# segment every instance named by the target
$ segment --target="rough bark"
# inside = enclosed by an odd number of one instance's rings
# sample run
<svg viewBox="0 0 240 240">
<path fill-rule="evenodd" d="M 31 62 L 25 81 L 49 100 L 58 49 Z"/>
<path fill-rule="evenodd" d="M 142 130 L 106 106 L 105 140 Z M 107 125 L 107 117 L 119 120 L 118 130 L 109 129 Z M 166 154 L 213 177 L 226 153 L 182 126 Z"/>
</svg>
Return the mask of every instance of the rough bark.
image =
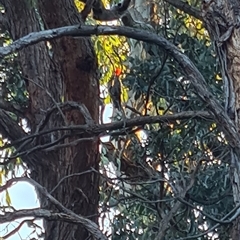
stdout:
<svg viewBox="0 0 240 240">
<path fill-rule="evenodd" d="M 239 26 L 240 22 L 240 2 L 237 0 L 219 0 L 217 1 L 213 1 L 205 2 L 202 7 L 203 11 L 203 18 L 205 22 L 216 49 L 221 64 L 222 76 L 224 82 L 225 102 L 225 110 L 229 115 L 229 116 L 234 122 L 239 135 L 240 121 L 240 67 L 239 69 L 240 61 L 240 30 Z M 233 147 L 231 157 L 230 176 L 231 176 L 234 201 L 236 205 L 239 205 L 240 193 L 240 152 L 235 148 Z M 240 238 L 240 219 L 238 216 L 233 225 L 231 239 L 235 240 Z"/>
<path fill-rule="evenodd" d="M 55 104 L 59 102 L 70 100 L 85 104 L 94 120 L 98 122 L 98 86 L 96 58 L 91 43 L 90 38 L 81 38 L 77 39 L 64 37 L 50 42 L 48 45 L 44 42 L 23 49 L 19 54 L 19 61 L 23 75 L 27 82 L 30 102 L 29 109 L 25 116 L 29 119 L 32 132 L 36 131 L 37 127 L 44 115 L 44 111 Z M 30 1 L 1 0 L 2 3 L 5 8 L 7 20 L 7 26 L 11 36 L 15 40 L 33 31 L 40 31 L 43 24 L 45 29 L 80 23 L 81 20 L 75 7 L 72 1 L 65 0 L 57 1 L 42 0 L 38 2 L 38 12 L 36 12 L 36 6 L 32 6 Z M 98 140 L 91 142 L 83 142 L 75 146 L 44 154 L 44 158 L 38 158 L 36 164 L 31 166 L 32 174 L 32 178 L 38 182 L 50 192 L 64 176 L 74 173 L 88 170 L 92 167 L 98 170 Z M 97 223 L 98 209 L 98 177 L 95 173 L 91 173 L 78 177 L 67 178 L 52 195 L 66 207 L 83 216 L 89 216 L 89 218 Z M 46 233 L 45 238 L 50 240 L 59 239 L 88 239 L 89 233 L 80 226 L 68 224 L 63 222 L 45 221 L 44 224 Z M 59 112 L 52 116 L 44 127 L 47 129 L 65 124 L 71 125 L 76 124 L 83 124 L 84 120 L 80 112 L 76 110 L 72 110 L 64 113 Z M 54 135 L 52 134 L 47 137 L 39 138 L 38 143 L 44 144 L 53 140 L 60 136 L 60 133 Z M 39 195 L 41 206 L 50 209 L 54 208 L 43 196 Z M 72 138 L 64 141 L 66 142 L 75 140 Z M 80 135 L 78 138 L 85 137 Z"/>
</svg>

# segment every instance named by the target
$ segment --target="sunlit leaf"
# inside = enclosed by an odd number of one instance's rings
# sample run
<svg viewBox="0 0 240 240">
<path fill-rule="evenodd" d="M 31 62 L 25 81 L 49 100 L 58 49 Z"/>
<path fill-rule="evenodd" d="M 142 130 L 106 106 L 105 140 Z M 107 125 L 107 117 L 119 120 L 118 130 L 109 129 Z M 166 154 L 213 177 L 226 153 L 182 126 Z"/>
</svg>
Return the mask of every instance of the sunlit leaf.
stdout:
<svg viewBox="0 0 240 240">
<path fill-rule="evenodd" d="M 6 190 L 6 194 L 5 199 L 8 206 L 11 206 L 11 200 L 8 190 Z"/>
</svg>

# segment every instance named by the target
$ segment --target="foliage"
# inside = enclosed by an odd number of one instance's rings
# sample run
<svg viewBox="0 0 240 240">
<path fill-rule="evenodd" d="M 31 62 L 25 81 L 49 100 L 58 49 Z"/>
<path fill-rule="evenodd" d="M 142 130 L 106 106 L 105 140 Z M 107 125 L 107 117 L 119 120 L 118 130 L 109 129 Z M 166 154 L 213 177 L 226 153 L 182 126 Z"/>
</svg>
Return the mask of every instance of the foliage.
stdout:
<svg viewBox="0 0 240 240">
<path fill-rule="evenodd" d="M 114 203 L 115 216 L 112 222 L 112 239 L 156 239 L 164 223 L 163 220 L 166 215 L 171 214 L 171 209 L 176 206 L 176 195 L 189 185 L 193 177 L 195 180 L 193 185 L 182 200 L 186 202 L 179 205 L 178 210 L 174 213 L 172 221 L 165 231 L 165 239 L 173 239 L 197 235 L 214 226 L 216 222 L 205 216 L 205 214 L 221 220 L 234 206 L 231 190 L 228 161 L 229 157 L 229 149 L 223 136 L 214 122 L 204 119 L 187 119 L 146 126 L 142 129 L 147 137 L 147 142 L 140 145 L 135 141 L 133 136 L 128 136 L 127 141 L 131 143 L 132 149 L 126 147 L 126 151 L 134 151 L 129 160 L 133 164 L 145 170 L 148 168 L 147 176 L 141 177 L 137 174 L 121 178 L 117 185 L 124 186 L 132 192 L 117 187 L 113 188 L 114 194 L 107 192 L 110 206 Z M 152 116 L 177 113 L 187 111 L 197 111 L 203 110 L 207 108 L 198 97 L 189 80 L 185 78 L 174 59 L 165 52 L 155 48 L 152 52 L 158 52 L 145 58 L 131 57 L 131 51 L 139 44 L 129 41 L 130 53 L 124 64 L 128 70 L 122 82 L 134 95 L 134 100 L 143 104 L 136 109 L 139 113 Z M 211 91 L 219 101 L 223 102 L 222 84 L 220 70 L 216 55 L 201 22 L 171 8 L 162 14 L 162 19 L 166 15 L 171 17 L 167 22 L 156 27 L 157 32 L 176 44 L 193 62 L 204 76 Z M 229 235 L 229 226 L 222 225 L 218 228 L 216 236 L 226 239 Z M 143 45 L 143 50 L 149 50 L 149 45 Z M 208 239 L 206 235 L 200 239 Z M 118 154 L 121 158 L 121 148 Z M 118 142 L 119 138 L 113 138 Z M 196 209 L 202 209 L 201 213 Z"/>
<path fill-rule="evenodd" d="M 158 239 L 159 232 L 164 231 L 165 239 L 174 239 L 197 235 L 205 232 L 217 224 L 213 219 L 222 219 L 234 206 L 231 189 L 229 171 L 229 147 L 224 136 L 213 120 L 193 117 L 145 125 L 126 133 L 118 132 L 109 139 L 115 148 L 110 150 L 103 143 L 101 155 L 101 170 L 102 176 L 100 188 L 101 197 L 100 203 L 102 219 L 108 211 L 111 230 L 109 232 L 113 240 L 122 239 Z M 190 111 L 196 112 L 206 110 L 206 106 L 199 98 L 190 81 L 183 74 L 177 63 L 168 53 L 154 46 L 115 36 L 93 37 L 94 45 L 99 64 L 100 84 L 104 92 L 103 96 L 103 104 L 109 104 L 111 100 L 106 89 L 116 69 L 120 67 L 123 73 L 120 77 L 124 98 L 123 105 L 129 113 L 128 118 L 147 115 L 153 116 L 173 114 Z M 223 104 L 222 82 L 218 60 L 205 29 L 200 21 L 160 2 L 156 4 L 158 9 L 157 13 L 162 21 L 157 25 L 152 23 L 157 34 L 164 36 L 173 43 L 193 61 L 206 80 L 210 90 L 219 101 Z M 28 102 L 28 97 L 25 84 L 15 54 L 0 61 L 1 81 L 1 87 L 6 90 L 3 97 L 7 101 L 18 104 L 25 108 Z M 211 232 L 222 239 L 227 239 L 229 235 L 229 225 L 221 225 Z M 165 220 L 168 215 L 173 217 L 168 226 L 164 229 Z M 10 41 L 5 32 L 1 47 Z M 6 175 L 6 164 L 0 171 L 0 186 L 3 173 Z M 11 205 L 11 199 L 7 191 L 6 198 L 7 205 Z M 211 239 L 211 235 L 203 234 L 199 239 Z M 88 24 L 97 24 L 94 20 L 88 18 Z M 81 10 L 83 6 L 76 1 L 77 8 Z M 133 52 L 140 48 L 138 58 Z M 189 1 L 194 5 L 198 6 L 198 1 Z M 186 195 L 180 196 L 187 188 Z M 10 170 L 14 170 L 14 165 Z"/>
</svg>

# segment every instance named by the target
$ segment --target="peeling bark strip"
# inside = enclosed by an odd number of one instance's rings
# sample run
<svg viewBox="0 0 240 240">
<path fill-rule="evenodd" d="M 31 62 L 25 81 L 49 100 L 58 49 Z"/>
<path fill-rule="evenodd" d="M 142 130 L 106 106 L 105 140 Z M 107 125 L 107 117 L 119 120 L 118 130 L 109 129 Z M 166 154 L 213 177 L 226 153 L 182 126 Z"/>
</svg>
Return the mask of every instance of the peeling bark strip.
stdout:
<svg viewBox="0 0 240 240">
<path fill-rule="evenodd" d="M 225 110 L 235 122 L 235 126 L 239 138 L 240 122 L 240 40 L 240 4 L 239 0 L 227 0 L 207 1 L 205 0 L 202 6 L 203 19 L 205 19 L 206 25 L 214 45 L 220 61 L 222 72 L 222 77 L 224 82 L 225 102 Z M 240 201 L 240 152 L 233 148 L 231 156 L 231 178 L 235 204 L 238 205 Z M 234 223 L 232 230 L 232 239 L 235 240 L 239 239 L 240 231 L 240 217 L 238 217 Z"/>
<path fill-rule="evenodd" d="M 29 112 L 31 129 L 33 134 L 37 129 L 39 124 L 44 117 L 44 113 L 49 107 L 53 106 L 62 101 L 73 101 L 84 104 L 89 111 L 92 119 L 96 122 L 98 121 L 98 80 L 96 74 L 97 64 L 90 38 L 75 39 L 63 37 L 63 38 L 51 41 L 51 51 L 44 42 L 39 43 L 25 48 L 19 52 L 19 60 L 23 75 L 27 82 L 30 101 Z M 81 19 L 73 1 L 65 0 L 39 0 L 37 4 L 38 12 L 34 11 L 36 6 L 33 6 L 31 1 L 0 0 L 5 9 L 6 21 L 6 26 L 14 41 L 32 32 L 37 32 L 41 30 L 40 22 L 44 24 L 45 29 L 81 23 Z M 78 172 L 83 172 L 91 168 L 98 169 L 98 141 L 87 141 L 68 148 L 58 149 L 47 154 L 39 154 L 39 156 L 30 155 L 36 163 L 31 174 L 32 178 L 43 186 L 50 192 L 64 176 Z M 83 216 L 90 216 L 90 220 L 97 223 L 98 209 L 98 180 L 99 176 L 96 173 L 92 172 L 84 176 L 76 176 L 64 182 L 53 195 L 60 203 L 74 212 Z M 45 239 L 50 240 L 59 240 L 86 239 L 92 236 L 82 225 L 73 225 L 63 222 L 44 221 L 44 225 L 46 233 Z M 72 124 L 84 124 L 85 120 L 80 112 L 76 110 L 71 110 L 59 115 L 58 111 L 51 115 L 43 129 L 50 129 L 61 126 L 65 123 Z M 38 138 L 38 144 L 44 144 L 49 143 L 55 139 L 61 137 L 62 132 L 58 132 Z M 57 210 L 52 203 L 44 201 L 44 197 L 40 192 L 39 195 L 41 205 L 50 210 Z M 65 139 L 64 144 L 74 140 L 74 136 L 70 139 Z"/>
</svg>

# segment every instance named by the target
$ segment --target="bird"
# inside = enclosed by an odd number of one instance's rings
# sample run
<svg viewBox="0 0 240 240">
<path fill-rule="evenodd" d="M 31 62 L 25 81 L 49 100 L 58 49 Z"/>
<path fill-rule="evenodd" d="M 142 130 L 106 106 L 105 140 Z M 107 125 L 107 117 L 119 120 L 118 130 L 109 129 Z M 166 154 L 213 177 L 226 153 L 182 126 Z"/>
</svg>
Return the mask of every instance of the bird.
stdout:
<svg viewBox="0 0 240 240">
<path fill-rule="evenodd" d="M 119 77 L 121 74 L 121 70 L 120 68 L 116 68 L 115 73 L 114 71 L 114 76 L 112 78 L 109 82 L 110 86 L 109 87 L 109 94 L 114 108 L 118 109 L 120 112 L 122 108 L 121 103 L 121 84 L 119 78 Z"/>
</svg>

